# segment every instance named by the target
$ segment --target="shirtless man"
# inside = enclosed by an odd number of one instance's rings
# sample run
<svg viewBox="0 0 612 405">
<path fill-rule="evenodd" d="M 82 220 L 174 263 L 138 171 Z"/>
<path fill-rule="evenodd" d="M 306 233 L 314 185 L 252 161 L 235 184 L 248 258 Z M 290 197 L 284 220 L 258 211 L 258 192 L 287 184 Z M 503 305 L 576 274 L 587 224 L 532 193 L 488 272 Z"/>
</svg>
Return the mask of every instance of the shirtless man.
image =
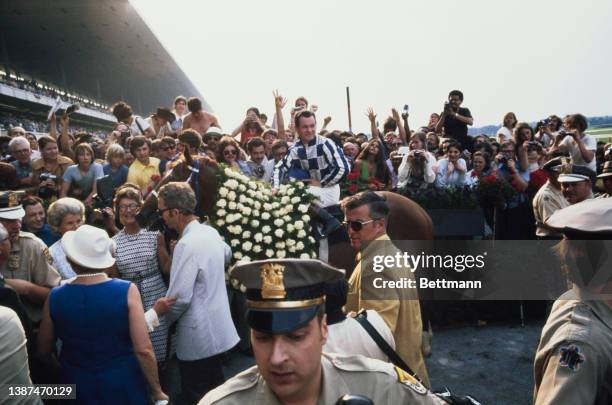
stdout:
<svg viewBox="0 0 612 405">
<path fill-rule="evenodd" d="M 206 133 L 209 127 L 213 126 L 221 128 L 216 116 L 203 110 L 201 100 L 195 97 L 191 97 L 188 101 L 187 106 L 190 112 L 184 117 L 183 126 L 183 130 L 191 128 L 197 131 L 201 135 Z"/>
</svg>

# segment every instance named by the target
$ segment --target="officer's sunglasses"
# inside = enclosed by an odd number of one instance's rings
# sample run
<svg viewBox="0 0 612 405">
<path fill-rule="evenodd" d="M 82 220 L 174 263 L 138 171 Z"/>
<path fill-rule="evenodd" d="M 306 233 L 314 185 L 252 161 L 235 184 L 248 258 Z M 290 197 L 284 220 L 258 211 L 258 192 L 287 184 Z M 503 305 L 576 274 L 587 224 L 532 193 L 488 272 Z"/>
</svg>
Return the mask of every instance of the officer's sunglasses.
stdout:
<svg viewBox="0 0 612 405">
<path fill-rule="evenodd" d="M 350 227 L 353 231 L 358 232 L 362 230 L 364 225 L 368 224 L 375 221 L 379 219 L 380 218 L 375 218 L 368 221 L 360 222 L 362 221 L 345 221 L 342 223 L 346 228 Z"/>
</svg>

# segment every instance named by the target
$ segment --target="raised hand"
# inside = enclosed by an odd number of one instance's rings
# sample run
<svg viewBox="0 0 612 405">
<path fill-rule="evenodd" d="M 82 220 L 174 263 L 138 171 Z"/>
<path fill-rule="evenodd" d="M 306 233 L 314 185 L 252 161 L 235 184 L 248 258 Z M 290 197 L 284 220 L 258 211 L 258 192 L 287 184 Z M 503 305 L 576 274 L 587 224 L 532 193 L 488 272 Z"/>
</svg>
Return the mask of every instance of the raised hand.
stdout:
<svg viewBox="0 0 612 405">
<path fill-rule="evenodd" d="M 283 109 L 287 102 L 287 99 L 282 97 L 279 93 L 278 90 L 273 91 L 273 93 L 275 101 L 275 106 L 278 108 Z"/>
<path fill-rule="evenodd" d="M 398 111 L 394 108 L 392 108 L 392 116 L 395 121 L 399 126 L 401 122 L 400 118 L 400 115 Z"/>
<path fill-rule="evenodd" d="M 331 116 L 328 116 L 324 118 L 324 125 L 328 125 L 331 122 L 332 118 Z"/>
<path fill-rule="evenodd" d="M 366 115 L 371 123 L 375 123 L 377 115 L 375 113 L 372 107 L 368 108 Z"/>
</svg>

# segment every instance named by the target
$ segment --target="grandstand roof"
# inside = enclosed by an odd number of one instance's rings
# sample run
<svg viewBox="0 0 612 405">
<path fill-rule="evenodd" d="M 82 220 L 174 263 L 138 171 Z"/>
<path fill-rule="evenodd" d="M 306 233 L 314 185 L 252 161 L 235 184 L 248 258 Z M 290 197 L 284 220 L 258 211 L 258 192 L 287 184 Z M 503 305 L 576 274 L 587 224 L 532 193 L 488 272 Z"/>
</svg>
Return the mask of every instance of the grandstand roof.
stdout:
<svg viewBox="0 0 612 405">
<path fill-rule="evenodd" d="M 2 44 L 1 66 L 13 73 L 20 73 L 60 87 L 109 105 L 118 100 L 126 100 L 140 115 L 152 112 L 158 106 L 171 106 L 174 95 L 199 96 L 206 107 L 210 108 L 193 84 L 164 48 L 136 11 L 127 0 L 3 0 L 0 4 L 0 37 Z"/>
</svg>

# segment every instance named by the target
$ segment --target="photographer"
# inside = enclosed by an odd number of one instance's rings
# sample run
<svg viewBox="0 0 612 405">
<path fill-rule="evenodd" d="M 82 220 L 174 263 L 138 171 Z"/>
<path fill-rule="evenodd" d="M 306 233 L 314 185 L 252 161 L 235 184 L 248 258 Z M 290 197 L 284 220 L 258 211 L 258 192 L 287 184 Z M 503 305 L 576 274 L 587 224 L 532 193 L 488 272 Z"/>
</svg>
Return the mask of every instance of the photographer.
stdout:
<svg viewBox="0 0 612 405">
<path fill-rule="evenodd" d="M 444 109 L 436 126 L 436 133 L 441 133 L 443 129 L 447 137 L 452 138 L 460 144 L 462 149 L 466 149 L 471 150 L 471 140 L 468 135 L 468 125 L 473 125 L 473 119 L 469 109 L 460 107 L 463 101 L 463 93 L 458 90 L 452 90 L 448 96 L 448 101 L 444 105 Z"/>
<path fill-rule="evenodd" d="M 529 165 L 527 151 L 528 143 L 534 140 L 534 135 L 533 130 L 529 124 L 525 123 L 521 123 L 515 128 L 513 138 L 515 146 L 515 153 L 518 158 L 520 165 L 520 169 L 523 171 L 527 170 Z"/>
<path fill-rule="evenodd" d="M 63 175 L 70 165 L 74 163 L 71 159 L 59 154 L 58 145 L 55 139 L 49 136 L 43 136 L 38 139 L 39 148 L 41 152 L 41 158 L 32 162 L 32 168 L 33 172 L 32 179 L 32 187 L 31 192 L 46 200 L 50 200 L 54 197 L 57 197 L 63 181 Z"/>
<path fill-rule="evenodd" d="M 133 114 L 132 109 L 127 103 L 121 101 L 114 104 L 112 108 L 112 113 L 116 118 L 118 122 L 116 129 L 121 135 L 122 146 L 126 146 L 124 144 L 126 136 L 144 135 L 148 138 L 155 138 L 156 134 L 151 126 L 146 120 L 139 116 Z"/>
<path fill-rule="evenodd" d="M 422 132 L 417 132 L 411 136 L 409 146 L 409 152 L 403 157 L 398 170 L 398 188 L 408 187 L 412 189 L 421 188 L 425 187 L 435 181 L 436 177 L 434 166 L 436 159 L 427 149 L 426 135 Z"/>
<path fill-rule="evenodd" d="M 533 239 L 535 232 L 532 210 L 525 192 L 530 178 L 528 170 L 521 170 L 515 152 L 516 148 L 514 142 L 510 141 L 502 143 L 500 152 L 495 157 L 495 165 L 497 168 L 497 177 L 501 178 L 508 182 L 516 190 L 517 195 L 505 203 L 504 209 L 497 210 L 496 231 L 496 239 L 507 240 L 512 240 Z"/>
<path fill-rule="evenodd" d="M 553 144 L 551 151 L 559 150 L 565 153 L 569 153 L 572 164 L 586 166 L 590 169 L 595 172 L 597 167 L 595 153 L 597 146 L 596 139 L 589 135 L 585 134 L 588 125 L 586 117 L 581 114 L 572 114 L 565 118 L 564 123 L 567 129 L 560 131 Z"/>
</svg>

